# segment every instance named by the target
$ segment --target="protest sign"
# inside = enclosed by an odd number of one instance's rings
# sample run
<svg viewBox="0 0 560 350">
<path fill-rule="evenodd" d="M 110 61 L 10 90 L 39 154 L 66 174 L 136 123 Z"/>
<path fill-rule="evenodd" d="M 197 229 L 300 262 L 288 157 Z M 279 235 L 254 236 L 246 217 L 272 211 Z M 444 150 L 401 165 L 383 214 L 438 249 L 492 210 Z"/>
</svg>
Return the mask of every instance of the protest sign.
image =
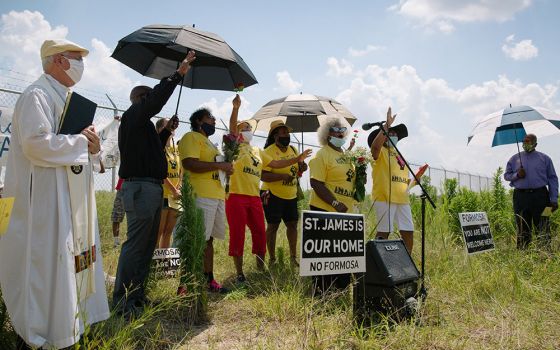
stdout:
<svg viewBox="0 0 560 350">
<path fill-rule="evenodd" d="M 120 120 L 114 119 L 107 123 L 97 128 L 97 132 L 100 138 L 100 142 L 102 154 L 102 161 L 106 169 L 118 167 L 120 160 L 120 154 L 118 146 L 118 131 L 120 124 Z"/>
<path fill-rule="evenodd" d="M 365 272 L 365 247 L 364 240 L 365 224 L 363 215 L 339 213 L 310 211 L 302 211 L 301 228 L 302 228 L 300 272 L 301 276 L 325 275 L 349 273 Z"/>
<path fill-rule="evenodd" d="M 155 271 L 157 277 L 161 278 L 164 277 L 174 277 L 177 273 L 179 269 L 180 263 L 180 257 L 178 248 L 159 248 L 154 250 L 153 259 L 154 263 L 153 267 Z"/>
<path fill-rule="evenodd" d="M 5 168 L 7 161 L 7 157 L 9 149 L 10 144 L 11 132 L 11 123 L 12 119 L 13 109 L 6 107 L 0 106 L 0 166 Z"/>
<path fill-rule="evenodd" d="M 459 213 L 459 218 L 463 233 L 466 247 L 468 254 L 473 254 L 495 249 L 494 246 L 493 238 L 491 234 L 486 212 L 468 212 L 466 213 Z"/>
</svg>

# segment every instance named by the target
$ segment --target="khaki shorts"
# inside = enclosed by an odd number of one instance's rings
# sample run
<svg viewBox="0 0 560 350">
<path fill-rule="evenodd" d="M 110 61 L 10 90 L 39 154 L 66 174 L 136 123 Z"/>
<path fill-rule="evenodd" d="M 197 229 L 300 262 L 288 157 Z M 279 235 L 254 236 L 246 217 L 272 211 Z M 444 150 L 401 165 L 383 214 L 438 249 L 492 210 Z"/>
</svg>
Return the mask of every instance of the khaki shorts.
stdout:
<svg viewBox="0 0 560 350">
<path fill-rule="evenodd" d="M 196 198 L 196 204 L 198 208 L 202 209 L 204 217 L 205 227 L 205 237 L 207 241 L 212 237 L 221 240 L 225 239 L 225 222 L 226 218 L 225 209 L 225 201 L 223 200 L 207 198 Z"/>
</svg>

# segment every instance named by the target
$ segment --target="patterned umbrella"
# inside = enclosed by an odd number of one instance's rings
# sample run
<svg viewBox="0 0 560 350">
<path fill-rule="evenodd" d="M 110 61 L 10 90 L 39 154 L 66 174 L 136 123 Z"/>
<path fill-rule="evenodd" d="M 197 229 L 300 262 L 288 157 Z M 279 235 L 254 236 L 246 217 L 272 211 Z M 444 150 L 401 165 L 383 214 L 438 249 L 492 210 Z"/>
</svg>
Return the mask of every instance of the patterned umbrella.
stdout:
<svg viewBox="0 0 560 350">
<path fill-rule="evenodd" d="M 501 145 L 518 143 L 523 141 L 524 137 L 528 134 L 535 134 L 538 138 L 558 134 L 560 134 L 560 114 L 541 107 L 519 106 L 512 107 L 510 104 L 510 107 L 496 112 L 489 115 L 477 124 L 472 131 L 467 142 L 470 145 L 491 145 L 492 147 Z"/>
<path fill-rule="evenodd" d="M 295 132 L 301 132 L 303 141 L 303 132 L 315 132 L 322 123 L 331 117 L 340 118 L 348 128 L 353 125 L 357 118 L 340 103 L 331 98 L 301 93 L 286 96 L 278 99 L 272 100 L 267 103 L 259 110 L 255 114 L 250 120 L 256 122 L 256 130 L 269 131 L 270 125 L 274 120 L 281 120 Z"/>
</svg>

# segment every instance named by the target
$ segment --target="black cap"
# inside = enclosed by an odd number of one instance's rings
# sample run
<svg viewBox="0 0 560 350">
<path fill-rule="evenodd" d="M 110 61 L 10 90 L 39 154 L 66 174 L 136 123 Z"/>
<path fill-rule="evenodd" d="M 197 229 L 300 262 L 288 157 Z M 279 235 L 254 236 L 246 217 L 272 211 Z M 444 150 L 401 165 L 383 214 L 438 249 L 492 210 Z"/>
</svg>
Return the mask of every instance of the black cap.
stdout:
<svg viewBox="0 0 560 350">
<path fill-rule="evenodd" d="M 405 124 L 400 124 L 393 127 L 389 128 L 389 132 L 394 132 L 397 134 L 398 140 L 400 140 L 408 136 L 408 132 L 407 128 Z M 372 142 L 380 131 L 380 129 L 379 128 L 374 130 L 369 134 L 368 139 L 368 145 L 371 147 Z"/>
</svg>

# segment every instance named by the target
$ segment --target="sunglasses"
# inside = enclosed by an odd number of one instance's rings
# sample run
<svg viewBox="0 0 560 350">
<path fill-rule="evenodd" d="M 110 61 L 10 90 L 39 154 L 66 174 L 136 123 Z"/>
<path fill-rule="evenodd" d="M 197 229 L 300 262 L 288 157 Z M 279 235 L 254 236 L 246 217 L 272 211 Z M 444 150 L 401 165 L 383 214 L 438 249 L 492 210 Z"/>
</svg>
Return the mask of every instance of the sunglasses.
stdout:
<svg viewBox="0 0 560 350">
<path fill-rule="evenodd" d="M 348 127 L 330 127 L 329 131 L 334 132 L 341 133 L 346 132 L 347 128 Z"/>
</svg>

